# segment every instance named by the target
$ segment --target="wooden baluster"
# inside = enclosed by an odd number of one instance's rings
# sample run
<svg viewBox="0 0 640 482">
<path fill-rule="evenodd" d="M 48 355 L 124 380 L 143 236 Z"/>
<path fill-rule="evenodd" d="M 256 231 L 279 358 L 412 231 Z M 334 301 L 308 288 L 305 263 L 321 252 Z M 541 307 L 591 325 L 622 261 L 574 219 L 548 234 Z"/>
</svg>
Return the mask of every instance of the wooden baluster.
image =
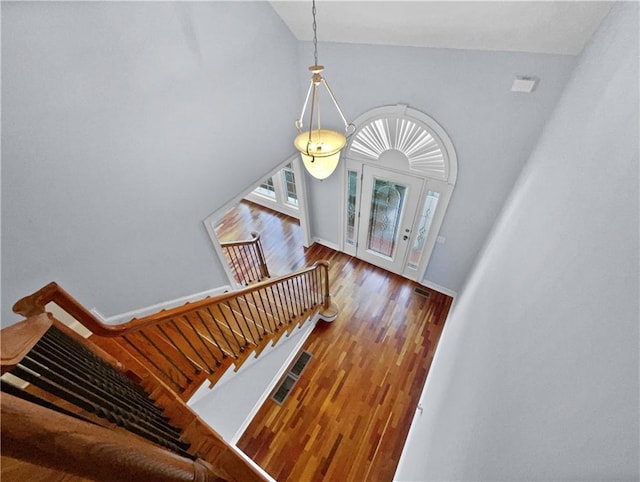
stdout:
<svg viewBox="0 0 640 482">
<path fill-rule="evenodd" d="M 242 246 L 235 246 L 234 250 L 236 258 L 236 262 L 238 266 L 238 272 L 241 282 L 246 285 L 251 281 L 247 275 L 247 269 L 245 257 L 243 255 L 243 251 Z"/>
<path fill-rule="evenodd" d="M 307 288 L 307 300 L 309 300 L 309 306 L 313 309 L 317 306 L 313 298 L 313 282 L 312 284 L 313 273 L 305 273 L 304 276 L 304 281 Z"/>
<path fill-rule="evenodd" d="M 287 298 L 283 294 L 282 287 L 280 283 L 274 285 L 275 290 L 278 297 L 278 302 L 280 307 L 281 305 L 283 312 L 283 324 L 288 325 L 291 321 L 291 311 L 289 307 Z"/>
<path fill-rule="evenodd" d="M 287 292 L 287 293 L 293 307 L 293 314 L 292 318 L 297 318 L 300 313 L 300 309 L 297 297 L 296 297 L 292 279 L 288 279 L 284 282 Z"/>
<path fill-rule="evenodd" d="M 160 410 L 148 401 L 144 392 L 136 384 L 122 383 L 130 380 L 121 373 L 114 370 L 107 370 L 101 360 L 88 350 L 83 347 L 79 347 L 75 349 L 71 345 L 68 337 L 59 335 L 57 330 L 52 330 L 48 332 L 49 336 L 41 338 L 38 344 L 41 344 L 53 353 L 59 358 L 67 361 L 86 366 L 87 370 L 87 376 L 92 376 L 102 379 L 106 382 L 112 382 L 121 387 L 121 392 L 123 396 L 133 399 L 141 403 L 147 403 L 149 407 L 159 412 Z M 78 353 L 81 349 L 84 353 L 84 357 L 80 357 Z"/>
<path fill-rule="evenodd" d="M 252 255 L 253 247 L 250 243 L 247 245 L 243 246 L 243 259 L 245 263 L 245 267 L 246 273 L 247 278 L 250 283 L 259 281 L 259 277 L 256 276 L 255 265 L 254 260 Z"/>
<path fill-rule="evenodd" d="M 251 293 L 252 298 L 254 303 L 259 309 L 262 308 L 261 314 L 264 318 L 264 323 L 268 328 L 269 332 L 272 333 L 276 331 L 276 327 L 274 322 L 270 318 L 270 313 L 265 305 L 264 300 L 262 294 L 264 290 L 258 290 L 260 291 L 255 291 Z M 257 298 L 258 301 L 256 301 L 256 296 Z"/>
<path fill-rule="evenodd" d="M 206 311 L 211 320 L 214 322 L 225 343 L 232 352 L 232 356 L 236 359 L 238 358 L 238 354 L 234 350 L 232 345 L 225 334 L 224 329 L 220 325 L 218 318 L 214 316 L 212 312 L 210 307 L 206 307 Z M 229 325 L 224 317 L 224 313 L 221 312 L 226 325 L 231 332 L 237 347 L 240 348 L 240 345 L 236 337 L 234 332 L 230 329 Z"/>
<path fill-rule="evenodd" d="M 140 420 L 133 420 L 130 413 L 121 409 L 92 392 L 52 372 L 34 361 L 28 355 L 10 372 L 15 376 L 39 388 L 83 409 L 124 427 L 128 430 L 164 446 L 178 453 L 184 453 L 186 447 L 183 443 L 171 438 L 170 434 L 152 427 Z"/>
<path fill-rule="evenodd" d="M 196 313 L 197 316 L 212 340 L 215 345 L 221 353 L 221 358 L 224 359 L 228 357 L 228 355 L 224 349 L 221 346 L 218 339 L 212 332 L 209 325 L 204 318 L 204 314 L 203 310 L 198 310 Z M 218 362 L 218 366 L 221 364 Z"/>
<path fill-rule="evenodd" d="M 101 398 L 106 400 L 116 405 L 123 407 L 134 415 L 143 419 L 152 424 L 162 425 L 166 424 L 166 419 L 161 418 L 157 412 L 150 412 L 145 405 L 141 404 L 137 399 L 123 396 L 117 384 L 104 383 L 93 377 L 90 370 L 85 370 L 81 373 L 76 372 L 78 366 L 65 359 L 61 358 L 51 349 L 40 341 L 31 351 L 25 360 L 32 360 L 41 366 L 53 371 L 55 374 L 62 375 L 65 379 L 74 383 L 96 394 Z M 29 368 L 33 368 L 23 361 L 23 364 Z"/>
<path fill-rule="evenodd" d="M 265 287 L 265 292 L 268 304 L 272 307 L 272 313 L 275 319 L 276 323 L 276 330 L 278 330 L 282 327 L 285 316 L 282 307 L 276 298 L 276 294 L 274 294 L 274 286 Z"/>
<path fill-rule="evenodd" d="M 305 308 L 305 312 L 307 315 L 314 308 L 310 302 L 308 295 L 307 274 L 305 273 L 299 276 L 298 278 L 301 289 L 301 298 L 303 302 Z"/>
<path fill-rule="evenodd" d="M 181 394 L 193 380 L 185 375 L 186 384 L 182 384 L 175 380 L 166 367 L 161 368 L 158 359 L 157 361 L 151 358 L 146 352 L 141 350 L 135 343 L 130 340 L 130 336 L 125 335 L 121 337 L 128 345 L 153 367 L 154 371 L 160 375 L 163 381 L 167 382 L 171 386 Z"/>
<path fill-rule="evenodd" d="M 253 312 L 251 305 L 248 303 L 246 294 L 237 296 L 234 300 L 236 304 L 239 316 L 254 340 L 258 344 L 263 338 L 263 334 L 260 329 L 259 321 Z"/>
<path fill-rule="evenodd" d="M 246 344 L 243 345 L 238 338 L 235 331 L 232 327 L 223 309 L 219 308 L 219 312 L 221 315 L 225 325 L 231 333 L 238 348 L 239 353 L 243 352 L 247 343 L 246 337 L 242 334 Z M 211 310 L 208 306 L 207 309 L 212 319 L 217 320 L 211 312 Z M 239 356 L 236 353 L 236 360 Z M 224 305 L 224 303 L 220 303 L 220 306 Z"/>
<path fill-rule="evenodd" d="M 236 312 L 230 303 L 233 301 L 237 303 L 235 299 L 231 300 L 226 300 L 224 303 L 227 307 L 229 309 L 230 313 L 239 329 L 244 339 L 246 344 L 252 343 L 255 345 L 257 345 L 256 341 L 253 339 L 250 329 L 248 332 L 252 342 L 250 342 L 244 329 L 243 330 L 244 322 L 239 322 Z M 248 331 L 248 326 L 247 329 Z"/>
<path fill-rule="evenodd" d="M 196 336 L 197 340 L 203 345 L 205 349 L 213 358 L 215 363 L 215 367 L 220 367 L 220 362 L 216 356 L 213 353 L 203 338 L 199 330 L 196 329 L 187 314 L 182 317 L 188 324 L 192 331 Z M 204 358 L 198 350 L 198 355 L 206 364 L 208 368 L 208 373 L 211 374 L 214 372 L 214 367 L 211 367 L 208 362 L 206 362 Z"/>
<path fill-rule="evenodd" d="M 196 374 L 200 373 L 202 370 L 202 368 L 194 362 L 191 358 L 187 357 L 184 351 L 180 348 L 169 334 L 164 328 L 162 324 L 157 324 L 155 327 L 160 334 L 159 336 L 164 340 L 168 342 L 179 355 L 194 369 Z"/>
<path fill-rule="evenodd" d="M 266 260 L 258 233 L 251 233 L 257 238 L 256 241 L 257 251 L 259 262 L 260 269 L 261 273 L 261 279 L 269 278 L 270 276 Z"/>
<path fill-rule="evenodd" d="M 296 287 L 296 295 L 300 302 L 302 313 L 300 314 L 306 314 L 309 308 L 304 295 L 304 291 L 303 286 L 301 283 L 301 275 L 294 277 L 294 283 Z"/>
<path fill-rule="evenodd" d="M 253 250 L 253 245 L 247 245 L 243 247 L 243 258 L 245 261 L 246 266 L 247 278 L 250 282 L 255 282 L 259 281 L 259 277 L 257 275 Z"/>
<path fill-rule="evenodd" d="M 167 351 L 169 347 L 174 348 L 174 346 L 164 343 L 164 338 L 155 338 L 155 334 L 151 330 L 151 326 L 144 329 L 138 330 L 136 334 L 143 337 L 147 343 L 153 347 L 156 352 L 162 354 L 163 358 L 170 362 L 170 366 L 183 376 L 187 376 L 187 372 L 184 367 L 180 365 L 178 360 L 171 356 L 171 352 Z M 206 367 L 193 361 L 184 355 L 184 349 L 178 346 L 177 349 L 181 354 L 183 358 L 187 358 L 194 370 L 194 375 L 198 375 L 199 373 L 207 371 Z"/>
<path fill-rule="evenodd" d="M 89 395 L 89 399 L 99 403 L 105 402 L 119 408 L 124 415 L 130 412 L 137 416 L 162 426 L 164 430 L 168 430 L 174 434 L 178 434 L 180 430 L 167 424 L 167 418 L 162 415 L 160 410 L 150 401 L 147 394 L 142 391 L 147 404 L 137 403 L 138 398 L 118 397 L 119 388 L 135 386 L 130 379 L 123 376 L 118 377 L 104 378 L 104 382 L 99 382 L 92 376 L 93 372 L 121 374 L 78 343 L 63 334 L 54 326 L 49 330 L 27 355 L 26 359 L 33 359 L 46 369 L 48 373 L 58 377 L 57 383 L 65 381 L 77 387 L 81 387 Z M 81 363 L 75 363 L 59 358 L 55 350 L 50 350 L 49 341 L 53 341 L 54 345 L 65 343 L 80 357 Z M 90 365 L 92 369 L 87 370 Z"/>
<path fill-rule="evenodd" d="M 208 365 L 200 353 L 193 345 L 189 338 L 186 336 L 185 331 L 180 329 L 174 319 L 170 319 L 169 322 L 183 339 L 186 341 L 187 345 L 191 348 L 192 352 L 196 354 L 202 363 L 203 363 L 202 370 L 208 373 L 211 373 Z"/>
<path fill-rule="evenodd" d="M 319 301 L 318 290 L 318 277 L 319 269 L 316 268 L 313 272 L 312 278 L 311 280 L 313 289 L 314 303 L 316 305 L 320 303 Z"/>
<path fill-rule="evenodd" d="M 265 327 L 265 322 L 264 317 L 258 306 L 254 301 L 253 295 L 256 291 L 252 291 L 242 296 L 244 303 L 244 308 L 248 313 L 247 319 L 251 321 L 256 328 L 258 335 L 259 341 L 261 341 L 269 334 L 268 323 Z"/>
</svg>

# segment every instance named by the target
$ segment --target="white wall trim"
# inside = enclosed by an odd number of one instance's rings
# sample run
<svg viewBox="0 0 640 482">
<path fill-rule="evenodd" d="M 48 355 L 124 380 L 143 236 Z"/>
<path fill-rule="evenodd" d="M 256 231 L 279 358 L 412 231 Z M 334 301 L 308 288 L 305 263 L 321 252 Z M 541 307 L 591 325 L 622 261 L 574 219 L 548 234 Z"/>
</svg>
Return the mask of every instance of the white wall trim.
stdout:
<svg viewBox="0 0 640 482">
<path fill-rule="evenodd" d="M 445 287 L 432 282 L 428 280 L 423 280 L 425 281 L 420 282 L 420 284 L 426 287 L 437 291 L 446 295 L 450 296 L 455 299 L 456 298 L 458 294 L 457 292 Z"/>
<path fill-rule="evenodd" d="M 278 482 L 272 477 L 261 467 L 236 446 L 231 444 L 232 449 L 250 465 L 254 467 L 267 481 L 272 482 Z"/>
<path fill-rule="evenodd" d="M 339 248 L 338 244 L 334 243 L 318 237 L 313 237 L 313 241 L 317 243 L 338 251 L 342 251 Z"/>
<path fill-rule="evenodd" d="M 222 294 L 231 290 L 230 285 L 223 285 L 223 286 L 197 293 L 170 300 L 116 315 L 108 316 L 104 316 L 94 307 L 89 311 L 101 322 L 107 324 L 118 324 L 126 322 L 134 318 L 138 318 L 155 313 L 163 309 L 168 309 L 208 297 L 215 296 Z"/>
<path fill-rule="evenodd" d="M 236 444 L 261 407 L 267 399 L 298 353 L 315 327 L 319 319 L 319 314 L 315 314 L 312 320 L 305 322 L 300 330 L 307 330 L 298 336 L 298 340 L 287 358 L 262 394 L 257 400 L 254 406 L 247 415 L 243 423 L 233 436 L 230 442 L 233 446 Z M 296 333 L 294 332 L 288 336 L 292 336 Z"/>
</svg>

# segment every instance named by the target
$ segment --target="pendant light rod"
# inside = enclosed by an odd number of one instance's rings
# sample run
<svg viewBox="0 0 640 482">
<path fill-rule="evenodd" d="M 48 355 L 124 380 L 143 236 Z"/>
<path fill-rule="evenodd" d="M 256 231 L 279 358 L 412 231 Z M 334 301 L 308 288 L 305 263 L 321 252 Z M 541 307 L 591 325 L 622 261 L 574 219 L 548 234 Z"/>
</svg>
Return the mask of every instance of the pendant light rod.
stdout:
<svg viewBox="0 0 640 482">
<path fill-rule="evenodd" d="M 316 7 L 315 0 L 312 0 L 312 15 L 313 21 L 312 25 L 313 31 L 314 56 L 314 58 L 316 67 L 318 64 L 318 60 L 317 37 L 317 32 L 316 11 Z"/>
<path fill-rule="evenodd" d="M 326 81 L 320 74 L 324 69 L 324 66 L 318 64 L 317 26 L 316 15 L 316 7 L 315 0 L 312 0 L 312 18 L 314 57 L 315 64 L 308 68 L 313 74 L 307 93 L 299 119 L 295 123 L 299 132 L 302 132 L 304 115 L 310 98 L 312 99 L 311 110 L 311 114 L 308 128 L 313 129 L 313 111 L 315 106 L 319 102 L 317 98 L 317 86 L 320 82 L 325 87 L 344 124 L 345 131 L 349 130 L 349 124 L 340 107 L 334 94 Z M 317 129 L 321 129 L 320 125 L 318 125 Z"/>
<path fill-rule="evenodd" d="M 328 84 L 324 78 L 320 80 L 327 90 L 345 126 L 345 130 L 347 130 L 349 126 L 349 124 L 346 119 L 333 93 L 331 89 Z"/>
<path fill-rule="evenodd" d="M 327 82 L 321 74 L 324 70 L 324 66 L 318 64 L 318 52 L 316 10 L 316 1 L 312 0 L 314 64 L 308 68 L 313 73 L 300 116 L 294 123 L 299 133 L 294 140 L 295 147 L 300 152 L 306 169 L 312 176 L 318 179 L 325 179 L 335 170 L 340 158 L 340 152 L 347 142 L 346 135 L 351 135 L 356 127 L 348 123 L 334 95 Z M 344 124 L 345 134 L 333 130 L 329 129 L 323 129 L 321 125 L 320 106 L 320 89 L 322 85 L 326 89 Z M 310 100 L 310 110 L 308 132 L 303 132 L 303 120 Z"/>
</svg>

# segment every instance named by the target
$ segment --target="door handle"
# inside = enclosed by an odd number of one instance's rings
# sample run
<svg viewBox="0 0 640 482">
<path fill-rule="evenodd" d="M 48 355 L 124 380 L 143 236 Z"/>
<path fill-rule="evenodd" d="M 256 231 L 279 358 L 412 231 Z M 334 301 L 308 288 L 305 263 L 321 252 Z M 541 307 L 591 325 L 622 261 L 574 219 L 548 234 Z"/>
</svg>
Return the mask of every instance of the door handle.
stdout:
<svg viewBox="0 0 640 482">
<path fill-rule="evenodd" d="M 404 239 L 406 241 L 408 238 L 407 234 L 406 236 L 405 234 L 403 237 L 403 241 Z"/>
</svg>

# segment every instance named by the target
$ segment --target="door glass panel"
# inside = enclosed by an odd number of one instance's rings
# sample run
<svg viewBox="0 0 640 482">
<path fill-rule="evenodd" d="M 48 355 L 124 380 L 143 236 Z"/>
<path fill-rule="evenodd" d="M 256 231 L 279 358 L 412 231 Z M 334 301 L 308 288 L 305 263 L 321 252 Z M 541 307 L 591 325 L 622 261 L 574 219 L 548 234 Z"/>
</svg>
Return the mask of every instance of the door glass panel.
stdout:
<svg viewBox="0 0 640 482">
<path fill-rule="evenodd" d="M 357 182 L 357 171 L 348 170 L 348 174 L 347 213 L 346 243 L 355 247 L 356 242 L 355 237 L 356 204 Z"/>
<path fill-rule="evenodd" d="M 369 228 L 367 244 L 367 249 L 379 254 L 391 258 L 395 249 L 402 210 L 407 189 L 406 186 L 382 179 L 375 178 L 374 182 L 369 223 Z"/>
<path fill-rule="evenodd" d="M 417 270 L 424 245 L 433 219 L 433 215 L 437 206 L 440 193 L 429 190 L 427 194 L 422 213 L 418 222 L 418 229 L 415 240 L 410 252 L 407 265 L 408 269 Z"/>
</svg>

